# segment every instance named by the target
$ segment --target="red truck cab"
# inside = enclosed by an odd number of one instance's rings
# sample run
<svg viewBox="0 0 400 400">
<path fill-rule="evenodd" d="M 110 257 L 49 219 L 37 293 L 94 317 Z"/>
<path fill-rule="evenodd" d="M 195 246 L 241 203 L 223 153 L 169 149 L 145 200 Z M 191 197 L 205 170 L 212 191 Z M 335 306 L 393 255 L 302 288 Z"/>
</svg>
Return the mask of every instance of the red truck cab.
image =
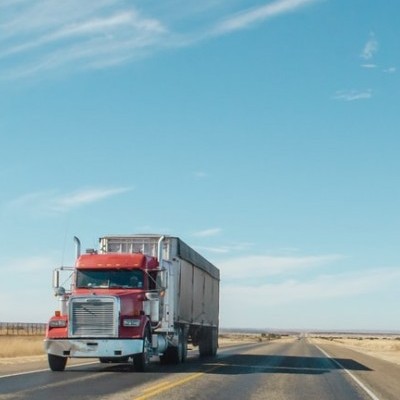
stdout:
<svg viewBox="0 0 400 400">
<path fill-rule="evenodd" d="M 103 360 L 126 357 L 142 353 L 143 342 L 146 337 L 150 341 L 151 320 L 149 314 L 146 310 L 147 299 L 146 294 L 156 290 L 157 273 L 159 264 L 156 258 L 139 253 L 117 253 L 99 254 L 92 252 L 78 257 L 74 270 L 72 291 L 66 295 L 65 303 L 69 304 L 63 312 L 56 312 L 49 322 L 46 334 L 46 348 L 49 354 L 49 362 L 51 369 L 56 370 L 64 369 L 67 358 L 83 356 L 87 357 L 88 353 Z"/>
</svg>

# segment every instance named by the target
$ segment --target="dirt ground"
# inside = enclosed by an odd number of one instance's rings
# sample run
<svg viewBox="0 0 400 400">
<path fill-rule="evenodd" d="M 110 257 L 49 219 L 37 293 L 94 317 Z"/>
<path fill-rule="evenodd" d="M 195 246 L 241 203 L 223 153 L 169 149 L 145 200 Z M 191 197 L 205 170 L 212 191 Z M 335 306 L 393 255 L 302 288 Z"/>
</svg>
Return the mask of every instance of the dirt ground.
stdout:
<svg viewBox="0 0 400 400">
<path fill-rule="evenodd" d="M 341 337 L 333 336 L 327 336 L 325 337 L 313 337 L 312 342 L 323 345 L 328 343 L 346 347 L 356 351 L 400 365 L 400 337 L 390 337 L 378 336 L 374 337 L 368 336 Z"/>
</svg>

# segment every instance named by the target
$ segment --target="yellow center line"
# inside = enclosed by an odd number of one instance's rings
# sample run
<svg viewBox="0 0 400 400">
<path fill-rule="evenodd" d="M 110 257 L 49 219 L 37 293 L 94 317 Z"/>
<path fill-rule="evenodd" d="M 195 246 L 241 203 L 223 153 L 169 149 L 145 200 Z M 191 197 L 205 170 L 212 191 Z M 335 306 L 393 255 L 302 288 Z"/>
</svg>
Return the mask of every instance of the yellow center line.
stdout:
<svg viewBox="0 0 400 400">
<path fill-rule="evenodd" d="M 169 385 L 171 381 L 169 379 L 158 384 L 151 386 L 147 388 L 143 389 L 143 392 L 150 392 L 154 390 L 156 390 L 165 386 Z"/>
<path fill-rule="evenodd" d="M 177 379 L 177 380 L 173 382 L 167 381 L 150 387 L 142 391 L 144 394 L 138 397 L 134 397 L 133 400 L 145 400 L 149 398 L 178 386 L 182 385 L 199 377 L 210 372 L 222 367 L 224 365 L 216 365 L 211 368 L 202 372 L 193 373 L 186 377 L 181 379 Z"/>
</svg>

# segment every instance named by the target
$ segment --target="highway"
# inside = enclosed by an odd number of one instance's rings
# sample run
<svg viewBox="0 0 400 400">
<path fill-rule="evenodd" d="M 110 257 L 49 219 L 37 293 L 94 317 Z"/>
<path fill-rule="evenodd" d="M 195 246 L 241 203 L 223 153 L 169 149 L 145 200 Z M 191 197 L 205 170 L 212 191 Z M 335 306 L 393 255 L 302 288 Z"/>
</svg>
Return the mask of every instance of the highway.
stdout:
<svg viewBox="0 0 400 400">
<path fill-rule="evenodd" d="M 200 359 L 195 352 L 189 352 L 188 362 L 181 365 L 167 366 L 154 362 L 146 373 L 134 373 L 129 364 L 101 364 L 97 362 L 76 366 L 69 363 L 65 372 L 51 372 L 43 362 L 27 367 L 20 365 L 17 372 L 15 367 L 7 373 L 3 366 L 0 370 L 0 400 L 42 400 L 47 398 L 83 400 L 158 400 L 168 398 L 176 400 L 211 400 L 237 399 L 250 400 L 372 400 L 398 400 L 400 396 L 400 366 L 373 358 L 350 350 L 327 344 L 315 345 L 306 338 L 295 338 L 234 346 L 219 349 L 218 356 L 212 359 Z"/>
</svg>

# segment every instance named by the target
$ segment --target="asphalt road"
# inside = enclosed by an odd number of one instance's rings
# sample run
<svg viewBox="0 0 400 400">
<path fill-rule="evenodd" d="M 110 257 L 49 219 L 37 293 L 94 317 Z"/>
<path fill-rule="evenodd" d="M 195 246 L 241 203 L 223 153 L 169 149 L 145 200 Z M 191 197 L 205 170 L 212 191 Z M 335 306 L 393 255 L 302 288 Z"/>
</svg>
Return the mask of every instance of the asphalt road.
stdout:
<svg viewBox="0 0 400 400">
<path fill-rule="evenodd" d="M 186 364 L 174 366 L 161 366 L 158 362 L 153 363 L 147 373 L 135 373 L 129 365 L 116 365 L 95 363 L 69 367 L 63 372 L 50 372 L 45 365 L 35 365 L 35 372 L 25 371 L 16 372 L 14 366 L 13 375 L 0 369 L 0 400 L 40 400 L 48 398 L 83 400 L 136 400 L 173 398 L 175 400 L 201 399 L 286 400 L 378 400 L 398 400 L 400 396 L 400 367 L 393 364 L 329 345 L 316 346 L 304 338 L 288 341 L 264 342 L 220 349 L 218 356 L 212 359 L 199 359 L 195 353 L 189 353 L 189 358 Z"/>
</svg>

